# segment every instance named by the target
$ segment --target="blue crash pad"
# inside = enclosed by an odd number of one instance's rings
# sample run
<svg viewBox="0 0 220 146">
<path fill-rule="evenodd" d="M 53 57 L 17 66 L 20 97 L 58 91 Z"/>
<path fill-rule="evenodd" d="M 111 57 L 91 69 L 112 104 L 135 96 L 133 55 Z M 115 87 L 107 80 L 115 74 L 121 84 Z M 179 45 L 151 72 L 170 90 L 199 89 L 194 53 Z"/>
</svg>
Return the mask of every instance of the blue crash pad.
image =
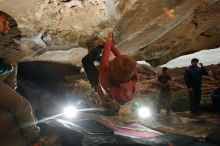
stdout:
<svg viewBox="0 0 220 146">
<path fill-rule="evenodd" d="M 12 66 L 10 64 L 4 63 L 0 63 L 0 75 L 6 74 L 12 70 Z"/>
</svg>

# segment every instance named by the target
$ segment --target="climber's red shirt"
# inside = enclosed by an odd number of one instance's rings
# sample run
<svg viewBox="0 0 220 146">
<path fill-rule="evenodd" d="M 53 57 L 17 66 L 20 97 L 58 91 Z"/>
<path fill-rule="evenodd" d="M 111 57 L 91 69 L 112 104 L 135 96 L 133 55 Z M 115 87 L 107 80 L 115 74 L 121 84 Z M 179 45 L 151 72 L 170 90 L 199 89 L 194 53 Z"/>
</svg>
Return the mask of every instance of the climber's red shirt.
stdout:
<svg viewBox="0 0 220 146">
<path fill-rule="evenodd" d="M 128 102 L 135 97 L 135 86 L 137 81 L 137 71 L 135 67 L 133 71 L 136 78 L 136 79 L 127 81 L 128 82 L 121 83 L 119 87 L 115 87 L 110 85 L 109 80 L 109 63 L 110 51 L 111 53 L 111 50 L 114 55 L 115 56 L 119 56 L 121 55 L 117 49 L 113 46 L 112 40 L 107 40 L 105 44 L 105 46 L 102 55 L 101 63 L 100 67 L 99 84 L 97 88 L 97 91 L 99 95 L 103 100 L 110 101 L 114 100 L 120 104 L 122 104 L 122 105 Z"/>
</svg>

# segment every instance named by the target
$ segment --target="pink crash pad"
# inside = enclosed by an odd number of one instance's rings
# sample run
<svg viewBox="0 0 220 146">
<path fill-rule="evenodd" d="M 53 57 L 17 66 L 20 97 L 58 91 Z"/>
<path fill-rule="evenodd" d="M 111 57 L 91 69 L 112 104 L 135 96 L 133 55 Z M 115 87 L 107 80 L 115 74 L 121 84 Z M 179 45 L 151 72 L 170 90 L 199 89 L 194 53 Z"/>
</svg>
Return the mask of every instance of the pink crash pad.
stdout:
<svg viewBox="0 0 220 146">
<path fill-rule="evenodd" d="M 122 125 L 124 126 L 115 125 L 111 123 L 102 123 L 109 128 L 113 129 L 115 132 L 115 134 L 127 136 L 131 137 L 140 138 L 148 138 L 157 136 L 162 135 L 161 133 L 153 130 L 142 125 L 137 123 L 128 124 Z"/>
</svg>

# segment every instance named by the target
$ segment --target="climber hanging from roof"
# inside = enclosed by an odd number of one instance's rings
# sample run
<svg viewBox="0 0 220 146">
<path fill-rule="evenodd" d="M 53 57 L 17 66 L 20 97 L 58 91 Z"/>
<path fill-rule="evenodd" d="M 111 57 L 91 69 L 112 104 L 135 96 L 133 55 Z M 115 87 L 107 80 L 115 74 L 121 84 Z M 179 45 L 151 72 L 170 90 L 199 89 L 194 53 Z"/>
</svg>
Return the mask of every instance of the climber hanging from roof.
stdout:
<svg viewBox="0 0 220 146">
<path fill-rule="evenodd" d="M 88 42 L 87 46 L 88 48 L 88 53 L 82 60 L 82 62 L 87 78 L 92 86 L 98 94 L 100 98 L 107 102 L 111 102 L 114 101 L 122 105 L 128 102 L 134 98 L 135 94 L 135 87 L 137 80 L 136 61 L 125 55 L 121 55 L 117 49 L 115 48 L 112 40 L 113 36 L 112 32 L 108 34 L 108 39 L 105 41 L 99 38 L 96 38 Z M 99 70 L 94 64 L 95 61 L 101 61 Z M 113 60 L 109 61 L 111 51 L 115 57 Z M 102 56 L 99 55 L 102 53 Z"/>
</svg>

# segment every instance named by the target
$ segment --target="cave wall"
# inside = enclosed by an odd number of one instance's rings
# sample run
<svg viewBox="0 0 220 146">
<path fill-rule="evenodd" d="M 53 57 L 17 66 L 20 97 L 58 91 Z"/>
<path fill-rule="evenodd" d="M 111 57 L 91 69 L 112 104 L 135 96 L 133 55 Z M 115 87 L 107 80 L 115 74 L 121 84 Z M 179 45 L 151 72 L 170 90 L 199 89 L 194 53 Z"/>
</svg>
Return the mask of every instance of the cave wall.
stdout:
<svg viewBox="0 0 220 146">
<path fill-rule="evenodd" d="M 206 49 L 210 49 L 215 48 L 220 46 L 220 18 L 220 5 L 220 1 L 204 1 L 199 5 L 198 5 L 192 13 L 176 26 L 161 37 L 132 54 L 135 59 L 139 60 L 144 59 L 148 62 L 155 66 L 160 65 L 158 64 L 163 64 L 174 58 L 201 50 Z"/>
</svg>

